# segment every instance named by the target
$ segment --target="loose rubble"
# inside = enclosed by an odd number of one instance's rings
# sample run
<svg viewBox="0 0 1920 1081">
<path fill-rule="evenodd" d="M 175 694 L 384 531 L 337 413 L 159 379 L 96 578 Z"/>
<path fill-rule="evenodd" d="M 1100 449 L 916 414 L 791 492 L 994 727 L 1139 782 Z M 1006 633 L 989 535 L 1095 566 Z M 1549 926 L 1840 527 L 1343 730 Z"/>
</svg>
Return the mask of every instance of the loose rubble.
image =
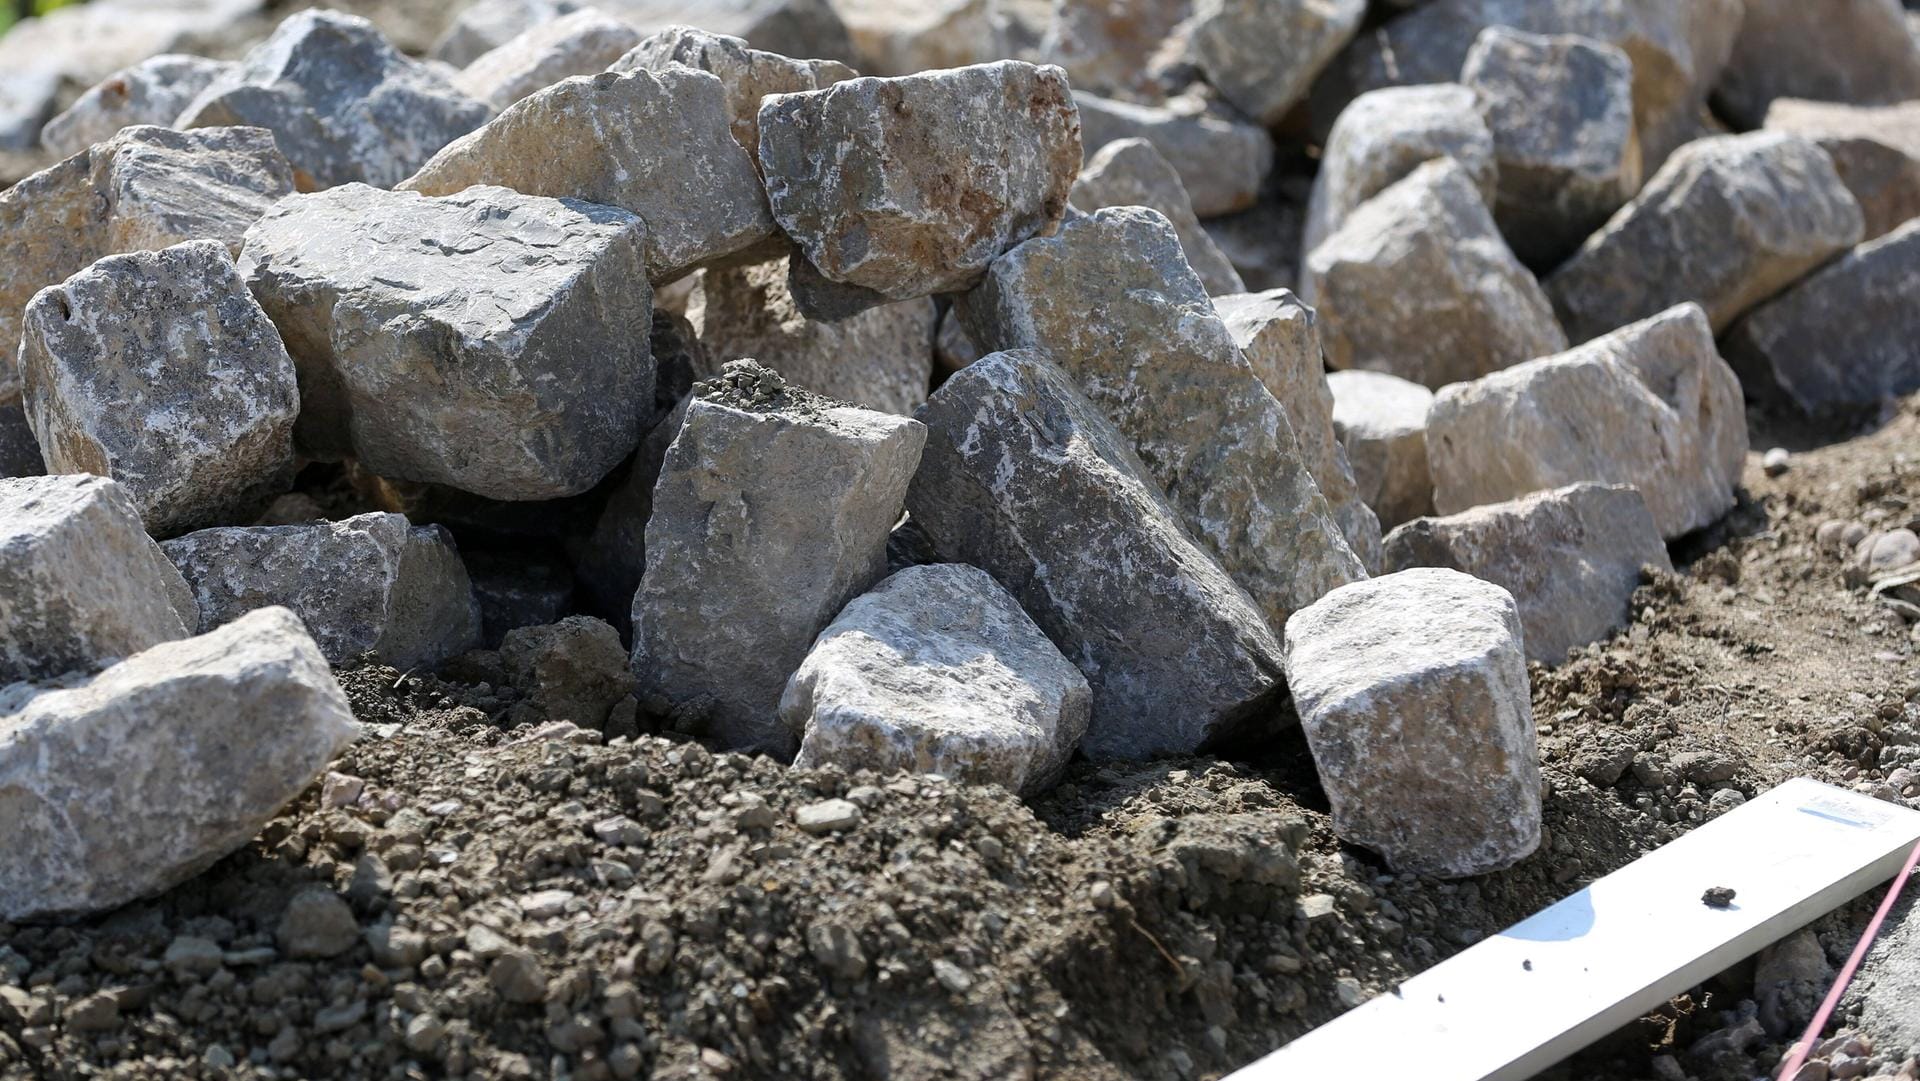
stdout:
<svg viewBox="0 0 1920 1081">
<path fill-rule="evenodd" d="M 509 41 L 475 58 L 451 80 L 457 89 L 497 110 L 504 110 L 532 94 L 572 76 L 592 75 L 606 70 L 640 43 L 640 35 L 633 27 L 594 8 L 584 8 L 532 27 Z"/>
<path fill-rule="evenodd" d="M 1078 111 L 1084 145 L 1091 152 L 1120 139 L 1141 138 L 1152 144 L 1179 174 L 1195 213 L 1206 219 L 1252 207 L 1274 163 L 1274 146 L 1262 129 L 1233 114 L 1210 108 L 1205 101 L 1191 96 L 1171 99 L 1163 107 L 1109 99 L 1077 90 L 1072 95 Z"/>
<path fill-rule="evenodd" d="M 47 122 L 40 132 L 40 141 L 47 150 L 63 158 L 79 154 L 95 144 L 106 142 L 124 128 L 147 125 L 168 127 L 205 88 L 234 69 L 234 63 L 190 55 L 162 54 L 122 69 L 82 94 L 73 104 Z"/>
</svg>

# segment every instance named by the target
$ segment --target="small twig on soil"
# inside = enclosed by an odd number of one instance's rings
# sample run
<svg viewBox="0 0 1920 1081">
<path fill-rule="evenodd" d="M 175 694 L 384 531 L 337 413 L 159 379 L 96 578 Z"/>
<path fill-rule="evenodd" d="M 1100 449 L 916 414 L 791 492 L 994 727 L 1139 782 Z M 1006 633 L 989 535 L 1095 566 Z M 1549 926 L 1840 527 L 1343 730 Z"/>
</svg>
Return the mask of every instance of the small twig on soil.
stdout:
<svg viewBox="0 0 1920 1081">
<path fill-rule="evenodd" d="M 395 691 L 399 690 L 416 669 L 410 668 L 399 676 L 396 680 L 391 689 Z"/>
<path fill-rule="evenodd" d="M 1131 926 L 1148 940 L 1173 968 L 1176 974 L 1184 975 L 1184 969 L 1157 938 L 1130 915 L 1127 920 Z"/>
</svg>

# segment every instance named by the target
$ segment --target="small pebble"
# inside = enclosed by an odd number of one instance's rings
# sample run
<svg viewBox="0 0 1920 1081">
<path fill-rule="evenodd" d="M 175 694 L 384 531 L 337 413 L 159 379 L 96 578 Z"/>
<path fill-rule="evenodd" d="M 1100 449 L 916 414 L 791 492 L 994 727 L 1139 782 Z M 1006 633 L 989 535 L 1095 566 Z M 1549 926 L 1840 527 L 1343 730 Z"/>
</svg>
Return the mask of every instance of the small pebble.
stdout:
<svg viewBox="0 0 1920 1081">
<path fill-rule="evenodd" d="M 1791 457 L 1788 451 L 1781 447 L 1774 447 L 1765 452 L 1762 459 L 1762 467 L 1765 474 L 1770 477 L 1775 477 L 1785 474 L 1791 467 Z"/>
</svg>

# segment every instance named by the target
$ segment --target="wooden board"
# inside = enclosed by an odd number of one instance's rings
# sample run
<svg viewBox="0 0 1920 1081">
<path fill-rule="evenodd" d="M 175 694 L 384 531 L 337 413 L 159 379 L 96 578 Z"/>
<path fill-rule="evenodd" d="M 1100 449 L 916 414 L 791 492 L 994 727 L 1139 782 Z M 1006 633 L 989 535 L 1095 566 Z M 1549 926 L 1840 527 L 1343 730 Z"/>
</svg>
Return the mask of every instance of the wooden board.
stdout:
<svg viewBox="0 0 1920 1081">
<path fill-rule="evenodd" d="M 1349 1074 L 1356 1048 L 1391 1048 L 1396 1059 L 1417 1064 L 1423 1081 L 1487 1081 L 1528 1078 L 1890 877 L 1920 837 L 1920 812 L 1805 779 L 1787 782 L 1383 994 L 1230 1076 L 1229 1081 L 1306 1081 Z M 1709 887 L 1731 887 L 1737 894 L 1727 909 L 1708 907 L 1700 898 Z"/>
</svg>

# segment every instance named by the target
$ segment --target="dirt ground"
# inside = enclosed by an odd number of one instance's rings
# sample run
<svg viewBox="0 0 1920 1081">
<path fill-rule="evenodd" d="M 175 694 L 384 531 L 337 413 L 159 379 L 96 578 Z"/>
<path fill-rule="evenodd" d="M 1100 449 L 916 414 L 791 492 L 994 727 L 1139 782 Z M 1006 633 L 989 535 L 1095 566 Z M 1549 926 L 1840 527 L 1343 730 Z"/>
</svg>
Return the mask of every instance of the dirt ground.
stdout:
<svg viewBox="0 0 1920 1081">
<path fill-rule="evenodd" d="M 962 788 L 936 778 L 794 771 L 666 735 L 620 736 L 528 721 L 515 687 L 361 665 L 341 674 L 369 734 L 334 766 L 365 789 L 311 790 L 246 849 L 166 895 L 78 925 L 1 927 L 0 1032 L 0 1078 L 235 1077 L 1194 1079 L 1220 1076 L 1781 780 L 1800 774 L 1882 792 L 1893 769 L 1920 766 L 1920 676 L 1913 635 L 1897 615 L 1841 581 L 1839 558 L 1816 549 L 1815 528 L 1830 517 L 1890 528 L 1920 520 L 1920 397 L 1850 439 L 1794 432 L 1757 417 L 1744 498 L 1724 523 L 1675 547 L 1677 573 L 1642 588 L 1631 628 L 1532 678 L 1548 792 L 1548 842 L 1513 870 L 1455 884 L 1388 874 L 1373 856 L 1334 840 L 1303 740 L 1293 731 L 1215 756 L 1076 769 L 1032 808 L 997 788 Z M 1818 990 L 1756 1002 L 1750 963 L 1730 971 L 1548 1074 L 1557 1081 L 1646 1078 L 1744 1079 L 1767 1073 L 1810 1012 Z M 1845 956 L 1865 901 L 1815 925 L 1830 959 Z M 1354 1077 L 1404 1073 L 1387 1048 L 1353 1048 Z M 1784 476 L 1765 476 L 1758 452 L 1778 442 L 1796 450 Z M 799 828 L 796 811 L 833 798 L 825 823 Z"/>
</svg>

